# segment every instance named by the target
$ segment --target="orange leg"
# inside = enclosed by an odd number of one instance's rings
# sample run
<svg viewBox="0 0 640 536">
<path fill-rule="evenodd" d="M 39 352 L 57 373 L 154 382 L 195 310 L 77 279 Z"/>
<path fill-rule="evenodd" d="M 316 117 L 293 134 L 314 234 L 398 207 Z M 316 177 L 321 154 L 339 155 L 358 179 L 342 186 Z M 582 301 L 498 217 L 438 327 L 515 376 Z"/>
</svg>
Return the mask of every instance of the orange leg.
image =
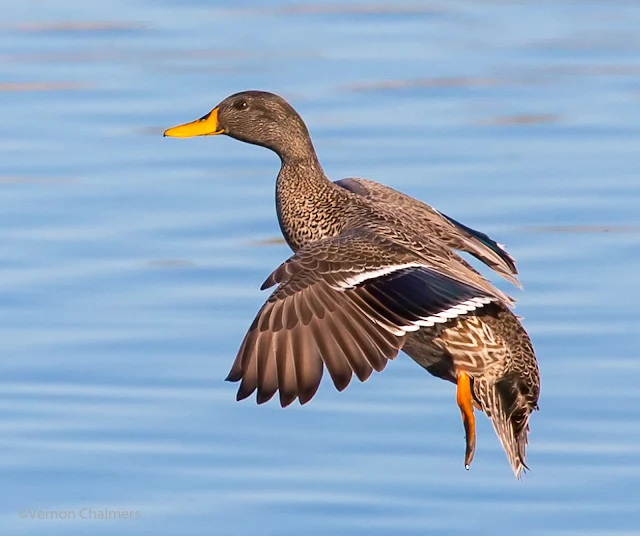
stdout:
<svg viewBox="0 0 640 536">
<path fill-rule="evenodd" d="M 475 425 L 475 419 L 473 409 L 473 398 L 471 390 L 471 380 L 469 375 L 464 372 L 459 372 L 457 380 L 457 391 L 456 395 L 457 403 L 460 409 L 464 426 L 466 439 L 465 468 L 468 470 L 474 455 L 476 442 Z"/>
</svg>

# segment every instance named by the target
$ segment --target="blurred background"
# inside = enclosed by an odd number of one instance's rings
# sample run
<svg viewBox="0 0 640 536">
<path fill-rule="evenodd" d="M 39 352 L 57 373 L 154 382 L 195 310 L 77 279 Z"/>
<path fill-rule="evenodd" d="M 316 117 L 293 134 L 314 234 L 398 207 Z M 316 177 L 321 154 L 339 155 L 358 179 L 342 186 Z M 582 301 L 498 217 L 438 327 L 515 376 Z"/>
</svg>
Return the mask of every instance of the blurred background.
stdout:
<svg viewBox="0 0 640 536">
<path fill-rule="evenodd" d="M 640 533 L 640 445 L 638 329 L 640 206 L 640 3 L 631 0 L 362 2 L 330 1 L 82 0 L 2 0 L 0 41 L 0 440 L 0 526 L 6 535 L 271 535 L 522 534 L 627 536 Z M 338 394 L 326 379 L 310 405 L 282 410 L 276 404 L 235 403 L 236 386 L 223 382 L 243 335 L 266 296 L 258 285 L 290 252 L 280 239 L 274 208 L 274 182 L 279 162 L 271 152 L 226 138 L 162 139 L 163 129 L 202 116 L 227 95 L 245 89 L 265 89 L 285 95 L 306 119 L 329 177 L 364 176 L 402 190 L 505 243 L 518 261 L 525 292 L 497 283 L 514 296 L 537 350 L 542 374 L 541 411 L 533 415 L 527 475 L 517 483 L 487 419 L 480 416 L 476 459 L 469 473 L 463 469 L 464 436 L 453 386 L 428 375 L 403 355 L 370 380 Z M 139 520 L 22 519 L 20 509 L 79 512 L 82 508 L 139 512 Z"/>
</svg>

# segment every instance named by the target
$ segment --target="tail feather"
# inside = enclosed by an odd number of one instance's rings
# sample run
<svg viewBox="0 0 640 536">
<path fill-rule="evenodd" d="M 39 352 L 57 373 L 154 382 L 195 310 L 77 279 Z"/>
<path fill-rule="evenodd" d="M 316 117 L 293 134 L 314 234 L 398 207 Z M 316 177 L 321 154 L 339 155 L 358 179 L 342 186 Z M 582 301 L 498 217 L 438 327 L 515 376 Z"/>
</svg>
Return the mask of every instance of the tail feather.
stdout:
<svg viewBox="0 0 640 536">
<path fill-rule="evenodd" d="M 504 379 L 494 383 L 484 379 L 476 379 L 474 383 L 474 390 L 477 395 L 483 410 L 491 420 L 495 431 L 501 443 L 516 477 L 520 479 L 523 472 L 529 469 L 525 462 L 529 428 L 528 422 L 531 411 L 524 396 L 514 389 L 510 383 Z"/>
</svg>

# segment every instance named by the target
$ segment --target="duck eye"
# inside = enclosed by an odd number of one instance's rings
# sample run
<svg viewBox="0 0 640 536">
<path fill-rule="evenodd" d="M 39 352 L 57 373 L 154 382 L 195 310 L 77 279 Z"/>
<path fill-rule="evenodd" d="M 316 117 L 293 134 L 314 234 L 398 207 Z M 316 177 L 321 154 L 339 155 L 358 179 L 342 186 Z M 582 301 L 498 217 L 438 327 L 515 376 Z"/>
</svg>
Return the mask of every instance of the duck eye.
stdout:
<svg viewBox="0 0 640 536">
<path fill-rule="evenodd" d="M 248 106 L 248 104 L 246 100 L 240 100 L 235 103 L 234 106 L 236 109 L 241 110 L 246 109 Z"/>
</svg>

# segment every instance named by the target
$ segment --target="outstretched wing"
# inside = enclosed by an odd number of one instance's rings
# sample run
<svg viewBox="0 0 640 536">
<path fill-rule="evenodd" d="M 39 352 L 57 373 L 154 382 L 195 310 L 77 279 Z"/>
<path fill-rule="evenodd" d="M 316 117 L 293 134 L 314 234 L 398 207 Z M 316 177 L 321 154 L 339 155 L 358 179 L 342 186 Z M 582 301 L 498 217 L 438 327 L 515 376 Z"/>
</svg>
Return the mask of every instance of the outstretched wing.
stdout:
<svg viewBox="0 0 640 536">
<path fill-rule="evenodd" d="M 430 206 L 389 187 L 370 180 L 359 178 L 346 178 L 335 182 L 340 186 L 375 202 L 383 202 L 386 206 L 390 203 L 399 210 L 404 212 L 409 218 L 419 222 L 433 236 L 451 248 L 471 254 L 516 286 L 521 287 L 517 277 L 518 272 L 516 267 L 515 260 L 502 246 L 485 234 L 470 228 L 434 209 Z"/>
<path fill-rule="evenodd" d="M 484 233 L 473 229 L 442 213 L 433 210 L 455 227 L 465 239 L 465 243 L 471 243 L 474 247 L 466 250 L 491 267 L 517 286 L 521 286 L 518 280 L 515 278 L 506 277 L 510 274 L 516 276 L 518 273 L 515 260 L 504 248 L 504 246 L 495 241 Z M 494 253 L 499 259 L 494 258 Z"/>
<path fill-rule="evenodd" d="M 298 398 L 304 405 L 317 391 L 325 365 L 338 391 L 346 388 L 354 374 L 364 382 L 374 370 L 382 371 L 389 359 L 395 358 L 404 341 L 404 335 L 421 327 L 442 323 L 494 301 L 501 301 L 495 295 L 439 272 L 409 250 L 391 240 L 363 231 L 350 231 L 345 234 L 311 243 L 301 249 L 271 274 L 261 288 L 279 285 L 258 313 L 243 341 L 228 377 L 229 381 L 242 381 L 236 398 L 240 401 L 257 391 L 257 403 L 267 402 L 279 391 L 281 405 L 286 406 Z"/>
</svg>

